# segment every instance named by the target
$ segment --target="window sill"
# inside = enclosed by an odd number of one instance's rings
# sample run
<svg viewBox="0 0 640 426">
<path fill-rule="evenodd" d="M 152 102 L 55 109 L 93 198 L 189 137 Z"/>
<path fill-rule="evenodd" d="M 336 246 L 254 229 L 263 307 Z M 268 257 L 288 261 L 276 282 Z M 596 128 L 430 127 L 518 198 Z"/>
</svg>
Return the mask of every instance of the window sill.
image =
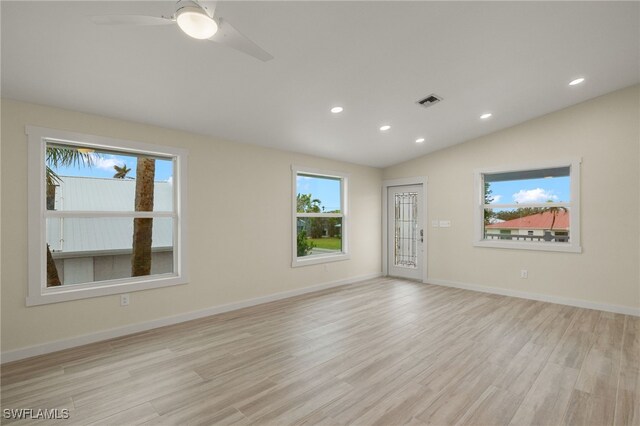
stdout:
<svg viewBox="0 0 640 426">
<path fill-rule="evenodd" d="M 41 294 L 29 295 L 26 299 L 26 306 L 34 306 L 104 296 L 172 286 L 186 284 L 188 281 L 186 277 L 172 274 L 167 274 L 139 280 L 133 281 L 131 279 L 106 281 L 102 283 L 94 283 L 71 285 L 43 289 Z"/>
<path fill-rule="evenodd" d="M 583 247 L 564 243 L 535 243 L 496 241 L 489 241 L 483 240 L 481 241 L 476 241 L 472 244 L 476 247 L 496 248 L 503 249 L 513 249 L 524 250 L 543 251 L 560 252 L 581 253 Z"/>
<path fill-rule="evenodd" d="M 307 257 L 297 258 L 293 260 L 292 265 L 293 268 L 311 265 L 333 262 L 337 261 L 350 260 L 350 254 L 346 253 L 342 253 L 340 254 L 318 255 Z"/>
</svg>

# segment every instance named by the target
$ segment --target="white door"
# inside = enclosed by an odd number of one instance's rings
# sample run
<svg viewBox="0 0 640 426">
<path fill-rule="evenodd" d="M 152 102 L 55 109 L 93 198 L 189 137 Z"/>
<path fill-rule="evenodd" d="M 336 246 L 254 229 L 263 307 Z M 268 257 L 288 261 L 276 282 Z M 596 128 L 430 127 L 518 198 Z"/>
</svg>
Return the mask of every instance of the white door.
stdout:
<svg viewBox="0 0 640 426">
<path fill-rule="evenodd" d="M 423 190 L 422 185 L 412 185 L 408 186 L 401 186 L 389 187 L 387 200 L 388 208 L 387 222 L 388 242 L 387 258 L 388 266 L 388 275 L 393 276 L 419 280 L 423 279 L 423 243 L 424 239 L 423 222 Z"/>
</svg>

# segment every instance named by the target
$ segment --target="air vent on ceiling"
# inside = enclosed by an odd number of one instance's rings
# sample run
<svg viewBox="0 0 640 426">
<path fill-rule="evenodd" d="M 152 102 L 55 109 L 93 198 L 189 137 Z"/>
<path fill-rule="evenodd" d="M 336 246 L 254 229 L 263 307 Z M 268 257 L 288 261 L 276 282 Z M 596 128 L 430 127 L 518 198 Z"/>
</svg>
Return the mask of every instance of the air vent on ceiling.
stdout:
<svg viewBox="0 0 640 426">
<path fill-rule="evenodd" d="M 433 105 L 441 101 L 443 99 L 442 98 L 434 94 L 432 94 L 417 102 L 421 105 L 424 107 L 428 107 Z"/>
</svg>

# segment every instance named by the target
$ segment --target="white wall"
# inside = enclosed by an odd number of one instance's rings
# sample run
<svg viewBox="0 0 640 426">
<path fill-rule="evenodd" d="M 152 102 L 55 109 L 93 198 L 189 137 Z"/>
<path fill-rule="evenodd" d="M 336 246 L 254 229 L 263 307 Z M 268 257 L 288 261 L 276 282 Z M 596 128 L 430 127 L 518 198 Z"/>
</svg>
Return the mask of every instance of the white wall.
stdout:
<svg viewBox="0 0 640 426">
<path fill-rule="evenodd" d="M 220 305 L 334 281 L 380 273 L 380 204 L 381 170 L 248 145 L 219 141 L 207 137 L 54 108 L 6 100 L 2 100 L 1 177 L 2 186 L 1 289 L 2 348 L 3 352 L 203 309 Z M 189 151 L 189 243 L 191 284 L 132 293 L 130 307 L 119 307 L 119 296 L 109 296 L 26 308 L 25 301 L 27 286 L 27 147 L 25 128 L 26 124 L 184 148 Z M 291 269 L 291 164 L 350 172 L 351 260 L 322 264 Z"/>
<path fill-rule="evenodd" d="M 639 208 L 640 170 L 640 85 L 603 96 L 504 130 L 385 169 L 383 179 L 417 176 L 428 176 L 428 225 L 432 219 L 452 220 L 452 228 L 427 228 L 429 279 L 435 282 L 470 284 L 633 308 L 640 307 L 639 245 L 640 241 L 640 212 Z M 582 254 L 499 249 L 473 247 L 473 169 L 528 164 L 532 162 L 582 157 L 581 198 Z M 528 269 L 528 279 L 520 279 L 520 269 Z"/>
</svg>

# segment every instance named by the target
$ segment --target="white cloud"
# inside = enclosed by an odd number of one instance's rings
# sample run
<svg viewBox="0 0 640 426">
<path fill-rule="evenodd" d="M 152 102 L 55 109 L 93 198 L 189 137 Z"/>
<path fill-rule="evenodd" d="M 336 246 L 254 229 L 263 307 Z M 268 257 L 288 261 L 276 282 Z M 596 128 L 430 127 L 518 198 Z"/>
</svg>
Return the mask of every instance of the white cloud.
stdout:
<svg viewBox="0 0 640 426">
<path fill-rule="evenodd" d="M 493 203 L 497 203 L 501 200 L 502 196 L 503 195 L 491 195 L 492 199 L 494 199 L 490 202 Z"/>
<path fill-rule="evenodd" d="M 169 178 L 168 176 L 167 182 L 170 184 L 174 183 L 173 182 L 173 178 L 171 175 Z"/>
<path fill-rule="evenodd" d="M 116 157 L 112 155 L 103 155 L 99 156 L 92 153 L 92 167 L 97 167 L 95 168 L 111 171 L 113 171 L 114 166 L 121 166 L 125 163 Z"/>
<path fill-rule="evenodd" d="M 552 191 L 545 190 L 541 188 L 538 188 L 530 190 L 521 190 L 513 195 L 513 200 L 517 203 L 543 203 L 549 200 L 556 201 L 558 200 L 558 196 L 554 195 Z"/>
</svg>

